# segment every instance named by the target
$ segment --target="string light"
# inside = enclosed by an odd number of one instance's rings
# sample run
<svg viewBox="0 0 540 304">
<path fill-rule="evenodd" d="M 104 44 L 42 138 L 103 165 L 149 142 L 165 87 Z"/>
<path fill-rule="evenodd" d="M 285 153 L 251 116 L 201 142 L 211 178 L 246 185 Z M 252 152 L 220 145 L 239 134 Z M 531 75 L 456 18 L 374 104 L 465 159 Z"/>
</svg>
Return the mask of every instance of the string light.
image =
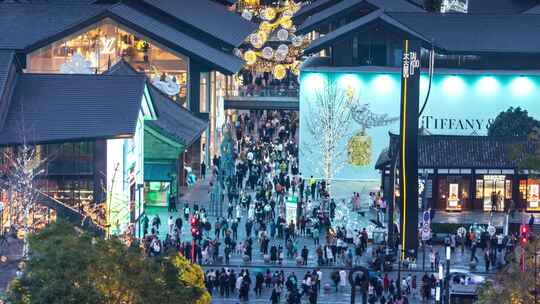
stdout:
<svg viewBox="0 0 540 304">
<path fill-rule="evenodd" d="M 252 0 L 240 0 L 237 5 L 237 11 L 244 18 L 253 22 L 259 22 L 259 30 L 249 36 L 246 42 L 240 47 L 234 50 L 234 54 L 239 57 L 244 59 L 251 70 L 258 72 L 271 72 L 278 79 L 283 79 L 289 70 L 295 75 L 299 75 L 301 62 L 298 60 L 304 49 L 310 43 L 306 36 L 299 35 L 295 35 L 296 28 L 291 18 L 294 14 L 300 8 L 299 4 L 292 0 L 279 2 L 279 4 L 269 5 L 261 5 L 260 1 Z M 279 47 L 272 46 L 279 41 Z"/>
</svg>

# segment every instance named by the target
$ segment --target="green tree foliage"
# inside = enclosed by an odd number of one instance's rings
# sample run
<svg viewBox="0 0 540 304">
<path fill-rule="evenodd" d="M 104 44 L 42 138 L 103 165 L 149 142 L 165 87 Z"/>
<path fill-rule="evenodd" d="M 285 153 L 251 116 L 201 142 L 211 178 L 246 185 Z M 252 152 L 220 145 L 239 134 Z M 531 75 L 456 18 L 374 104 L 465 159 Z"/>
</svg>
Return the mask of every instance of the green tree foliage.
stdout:
<svg viewBox="0 0 540 304">
<path fill-rule="evenodd" d="M 488 130 L 488 136 L 501 136 L 505 137 L 510 136 L 518 136 L 525 137 L 532 133 L 535 128 L 540 128 L 540 121 L 528 115 L 527 111 L 519 107 L 510 107 L 509 109 L 498 114 L 494 121 L 490 126 Z"/>
<path fill-rule="evenodd" d="M 211 299 L 204 285 L 204 276 L 200 267 L 192 264 L 178 254 L 157 258 L 146 258 L 137 246 L 127 247 L 117 239 L 102 240 L 96 239 L 66 223 L 55 223 L 36 234 L 31 235 L 29 242 L 31 254 L 21 277 L 11 282 L 8 293 L 11 303 L 16 304 L 83 303 L 94 304 L 183 303 L 210 304 Z"/>
<path fill-rule="evenodd" d="M 424 7 L 427 11 L 432 12 L 440 12 L 441 10 L 442 0 L 424 0 Z"/>
<path fill-rule="evenodd" d="M 540 248 L 540 241 L 535 241 L 528 244 L 523 251 L 520 245 L 515 249 L 514 253 L 509 256 L 510 261 L 506 267 L 496 274 L 493 280 L 489 280 L 479 289 L 479 298 L 477 303 L 482 304 L 504 303 L 513 304 L 523 304 L 534 303 L 534 285 L 535 267 L 534 258 L 535 248 L 537 255 Z M 525 267 L 524 272 L 520 263 L 522 252 L 524 252 Z M 540 284 L 540 271 L 537 274 L 537 284 Z M 537 264 L 540 265 L 540 254 L 537 257 Z M 536 247 L 533 245 L 536 242 Z"/>
<path fill-rule="evenodd" d="M 527 152 L 520 162 L 519 165 L 520 168 L 530 170 L 536 171 L 540 171 L 540 128 L 536 128 L 528 135 L 528 145 L 531 147 L 527 147 L 532 151 L 527 151 Z"/>
</svg>

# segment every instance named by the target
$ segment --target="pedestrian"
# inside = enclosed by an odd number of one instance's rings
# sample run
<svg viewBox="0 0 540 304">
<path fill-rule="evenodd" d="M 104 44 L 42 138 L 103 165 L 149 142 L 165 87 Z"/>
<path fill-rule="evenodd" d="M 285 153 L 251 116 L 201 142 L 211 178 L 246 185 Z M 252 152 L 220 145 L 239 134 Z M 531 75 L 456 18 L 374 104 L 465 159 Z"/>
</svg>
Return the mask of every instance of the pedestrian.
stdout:
<svg viewBox="0 0 540 304">
<path fill-rule="evenodd" d="M 156 229 L 157 232 L 159 232 L 159 228 L 161 224 L 161 220 L 160 219 L 159 214 L 157 214 L 153 217 L 152 222 L 152 227 Z"/>
<path fill-rule="evenodd" d="M 168 227 L 168 234 L 172 236 L 174 231 L 174 221 L 172 216 L 169 216 L 168 223 L 167 221 Z"/>
</svg>

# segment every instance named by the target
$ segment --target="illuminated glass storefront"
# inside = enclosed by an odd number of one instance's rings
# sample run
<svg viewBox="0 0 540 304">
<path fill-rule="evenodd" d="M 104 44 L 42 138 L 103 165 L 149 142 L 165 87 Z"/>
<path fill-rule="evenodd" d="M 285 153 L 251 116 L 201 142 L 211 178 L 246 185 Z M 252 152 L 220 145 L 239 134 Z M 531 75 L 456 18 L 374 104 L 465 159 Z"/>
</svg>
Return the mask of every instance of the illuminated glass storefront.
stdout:
<svg viewBox="0 0 540 304">
<path fill-rule="evenodd" d="M 485 136 L 494 118 L 501 112 L 511 107 L 520 107 L 527 110 L 532 117 L 540 117 L 540 108 L 536 99 L 540 94 L 540 75 L 534 73 L 528 74 L 523 72 L 517 75 L 507 71 L 494 72 L 489 75 L 478 71 L 460 71 L 438 70 L 433 78 L 429 101 L 420 119 L 419 127 L 429 134 L 438 135 Z M 491 210 L 502 211 L 508 208 L 512 199 L 517 208 L 540 211 L 540 201 L 538 197 L 539 182 L 533 179 L 528 179 L 518 182 L 515 170 L 460 168 L 431 167 L 426 169 L 435 170 L 437 176 L 430 175 L 431 182 L 430 191 L 432 205 L 438 209 L 451 211 L 470 210 L 486 211 Z M 310 105 L 316 97 L 316 92 L 324 89 L 328 80 L 333 80 L 345 91 L 354 91 L 361 103 L 367 104 L 371 112 L 399 118 L 400 112 L 400 74 L 396 69 L 386 68 L 384 72 L 357 68 L 342 68 L 338 71 L 322 67 L 303 70 L 300 77 L 300 146 L 313 146 L 306 123 Z M 364 129 L 355 122 L 348 137 L 338 144 L 347 152 L 342 154 L 343 167 L 335 174 L 337 180 L 354 180 L 364 184 L 367 191 L 373 191 L 381 186 L 381 172 L 374 168 L 377 158 L 389 144 L 389 133 L 399 134 L 399 120 L 387 125 Z M 314 153 L 306 153 L 300 152 L 300 171 L 306 176 L 323 177 L 318 170 L 321 156 Z M 360 165 L 350 162 L 348 158 L 351 146 L 357 149 L 352 153 L 361 153 L 366 162 Z M 426 97 L 429 81 L 424 73 L 420 82 L 420 99 L 422 103 Z M 366 144 L 359 146 L 349 144 L 355 140 Z M 520 200 L 517 195 L 518 184 L 524 200 Z M 368 193 L 362 193 L 364 199 L 368 199 Z"/>
<path fill-rule="evenodd" d="M 40 73 L 60 73 L 63 65 L 69 62 L 74 54 L 81 54 L 88 62 L 93 73 L 101 73 L 107 70 L 121 59 L 127 60 L 135 70 L 146 73 L 152 80 L 170 80 L 179 85 L 178 93 L 171 95 L 174 100 L 185 106 L 188 94 L 188 82 L 189 58 L 172 51 L 118 24 L 109 18 L 104 20 L 76 33 L 31 53 L 27 55 L 27 72 Z"/>
</svg>

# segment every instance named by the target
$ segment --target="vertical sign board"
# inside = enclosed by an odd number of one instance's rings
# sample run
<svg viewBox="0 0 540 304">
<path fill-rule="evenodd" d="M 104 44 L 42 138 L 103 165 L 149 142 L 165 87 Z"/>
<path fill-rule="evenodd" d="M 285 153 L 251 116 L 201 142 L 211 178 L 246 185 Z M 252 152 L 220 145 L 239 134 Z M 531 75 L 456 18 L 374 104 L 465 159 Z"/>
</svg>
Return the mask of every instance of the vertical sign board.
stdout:
<svg viewBox="0 0 540 304">
<path fill-rule="evenodd" d="M 412 252 L 416 253 L 418 246 L 418 145 L 417 141 L 418 137 L 419 115 L 420 63 L 420 44 L 416 41 L 405 40 L 403 50 L 401 87 L 400 144 L 399 150 L 400 154 L 399 170 L 400 176 L 400 197 L 401 213 L 400 224 L 402 248 L 401 258 L 405 259 L 405 252 Z"/>
</svg>

